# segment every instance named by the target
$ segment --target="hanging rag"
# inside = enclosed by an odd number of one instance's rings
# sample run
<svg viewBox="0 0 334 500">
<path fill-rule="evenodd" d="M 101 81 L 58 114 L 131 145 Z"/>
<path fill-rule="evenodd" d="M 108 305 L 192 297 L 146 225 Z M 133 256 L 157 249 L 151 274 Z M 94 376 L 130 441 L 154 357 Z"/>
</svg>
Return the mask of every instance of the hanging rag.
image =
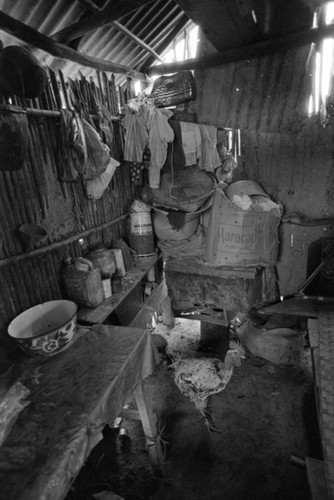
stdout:
<svg viewBox="0 0 334 500">
<path fill-rule="evenodd" d="M 58 172 L 60 180 L 65 182 L 76 181 L 85 171 L 85 166 L 88 156 L 85 135 L 82 122 L 78 113 L 73 110 L 61 109 L 60 112 L 59 131 L 58 142 Z"/>
<path fill-rule="evenodd" d="M 199 124 L 202 142 L 202 169 L 212 172 L 218 167 L 221 166 L 221 161 L 217 149 L 217 127 L 210 125 Z"/>
<path fill-rule="evenodd" d="M 202 162 L 202 142 L 200 129 L 198 125 L 194 123 L 184 122 L 181 121 L 180 124 L 181 128 L 182 140 L 182 144 L 185 156 L 185 166 L 190 166 L 197 165 L 201 166 Z"/>
<path fill-rule="evenodd" d="M 149 186 L 153 189 L 159 189 L 160 185 L 160 172 L 166 160 L 168 143 L 173 142 L 174 138 L 174 134 L 173 130 L 167 121 L 173 114 L 169 109 L 163 109 L 153 108 L 150 110 L 149 129 L 149 148 L 151 153 L 149 173 Z"/>
<path fill-rule="evenodd" d="M 110 149 L 102 140 L 95 127 L 89 123 L 84 119 L 82 119 L 82 123 L 85 136 L 87 151 L 87 159 L 84 166 L 84 171 L 82 175 L 85 180 L 90 180 L 95 179 L 101 175 L 106 169 L 110 161 Z"/>
<path fill-rule="evenodd" d="M 109 185 L 112 179 L 117 167 L 121 164 L 117 161 L 111 157 L 110 158 L 108 165 L 105 171 L 98 177 L 94 179 L 85 181 L 86 195 L 87 193 L 88 198 L 93 199 L 97 199 L 101 198 L 103 194 Z"/>
<path fill-rule="evenodd" d="M 124 152 L 124 159 L 125 161 L 142 163 L 142 159 L 144 150 L 148 142 L 147 118 L 148 118 L 146 106 L 140 106 L 137 111 L 127 106 L 126 107 L 125 117 L 121 120 L 126 129 Z"/>
</svg>

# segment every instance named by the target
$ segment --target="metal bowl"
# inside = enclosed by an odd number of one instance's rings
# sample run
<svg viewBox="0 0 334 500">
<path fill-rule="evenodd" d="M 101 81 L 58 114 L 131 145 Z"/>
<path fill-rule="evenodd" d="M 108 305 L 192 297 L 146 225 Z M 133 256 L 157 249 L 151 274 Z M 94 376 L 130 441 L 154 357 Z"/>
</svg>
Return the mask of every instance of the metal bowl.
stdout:
<svg viewBox="0 0 334 500">
<path fill-rule="evenodd" d="M 232 200 L 233 196 L 236 195 L 240 196 L 245 195 L 251 196 L 254 195 L 259 195 L 267 197 L 269 196 L 265 193 L 260 185 L 253 181 L 245 180 L 241 180 L 243 181 L 238 181 L 231 184 L 225 189 L 226 194 L 229 199 Z"/>
<path fill-rule="evenodd" d="M 8 327 L 8 334 L 22 350 L 31 355 L 50 356 L 54 355 L 68 348 L 71 344 L 76 330 L 77 322 L 77 306 L 74 302 L 67 300 L 53 300 L 35 306 L 26 310 L 12 320 Z"/>
</svg>

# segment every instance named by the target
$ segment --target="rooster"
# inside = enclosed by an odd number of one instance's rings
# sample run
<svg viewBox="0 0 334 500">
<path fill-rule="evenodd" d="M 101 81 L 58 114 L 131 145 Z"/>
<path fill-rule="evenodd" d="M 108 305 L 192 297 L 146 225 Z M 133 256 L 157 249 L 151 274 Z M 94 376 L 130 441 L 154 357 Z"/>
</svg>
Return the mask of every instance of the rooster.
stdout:
<svg viewBox="0 0 334 500">
<path fill-rule="evenodd" d="M 183 394 L 189 397 L 201 414 L 205 423 L 210 431 L 219 431 L 220 429 L 213 424 L 212 418 L 207 409 L 208 399 L 210 395 L 218 393 L 225 389 L 232 376 L 234 366 L 241 366 L 242 361 L 245 357 L 245 351 L 242 345 L 235 341 L 230 341 L 228 350 L 223 361 L 217 358 L 192 358 L 178 359 L 170 365 L 175 383 Z"/>
</svg>

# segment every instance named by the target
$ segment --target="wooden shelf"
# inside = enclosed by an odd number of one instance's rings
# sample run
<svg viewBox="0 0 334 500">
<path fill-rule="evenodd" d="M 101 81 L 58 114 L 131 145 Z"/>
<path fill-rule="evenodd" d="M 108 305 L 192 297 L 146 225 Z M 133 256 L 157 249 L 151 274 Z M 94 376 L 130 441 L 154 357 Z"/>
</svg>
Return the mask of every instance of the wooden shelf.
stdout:
<svg viewBox="0 0 334 500">
<path fill-rule="evenodd" d="M 138 264 L 133 270 L 128 271 L 126 277 L 122 278 L 122 291 L 105 300 L 102 304 L 95 308 L 81 308 L 78 312 L 78 321 L 81 321 L 87 324 L 102 324 L 130 294 L 143 279 L 151 269 L 157 262 L 159 256 L 153 256 L 151 259 L 142 264 Z"/>
</svg>

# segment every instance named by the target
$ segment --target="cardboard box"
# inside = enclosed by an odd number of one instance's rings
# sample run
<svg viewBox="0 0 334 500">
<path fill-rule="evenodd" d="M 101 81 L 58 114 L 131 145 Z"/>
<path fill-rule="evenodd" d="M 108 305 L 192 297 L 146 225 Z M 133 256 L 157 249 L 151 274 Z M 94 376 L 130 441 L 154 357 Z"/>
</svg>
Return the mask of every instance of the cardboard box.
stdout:
<svg viewBox="0 0 334 500">
<path fill-rule="evenodd" d="M 231 266 L 238 267 L 260 265 L 275 265 L 277 261 L 279 248 L 278 229 L 281 217 L 280 207 L 267 198 L 273 208 L 267 211 L 257 204 L 252 205 L 248 210 L 244 210 L 227 198 L 223 190 L 217 189 L 215 194 L 210 216 L 206 245 L 205 258 L 209 264 L 219 266 Z"/>
</svg>

